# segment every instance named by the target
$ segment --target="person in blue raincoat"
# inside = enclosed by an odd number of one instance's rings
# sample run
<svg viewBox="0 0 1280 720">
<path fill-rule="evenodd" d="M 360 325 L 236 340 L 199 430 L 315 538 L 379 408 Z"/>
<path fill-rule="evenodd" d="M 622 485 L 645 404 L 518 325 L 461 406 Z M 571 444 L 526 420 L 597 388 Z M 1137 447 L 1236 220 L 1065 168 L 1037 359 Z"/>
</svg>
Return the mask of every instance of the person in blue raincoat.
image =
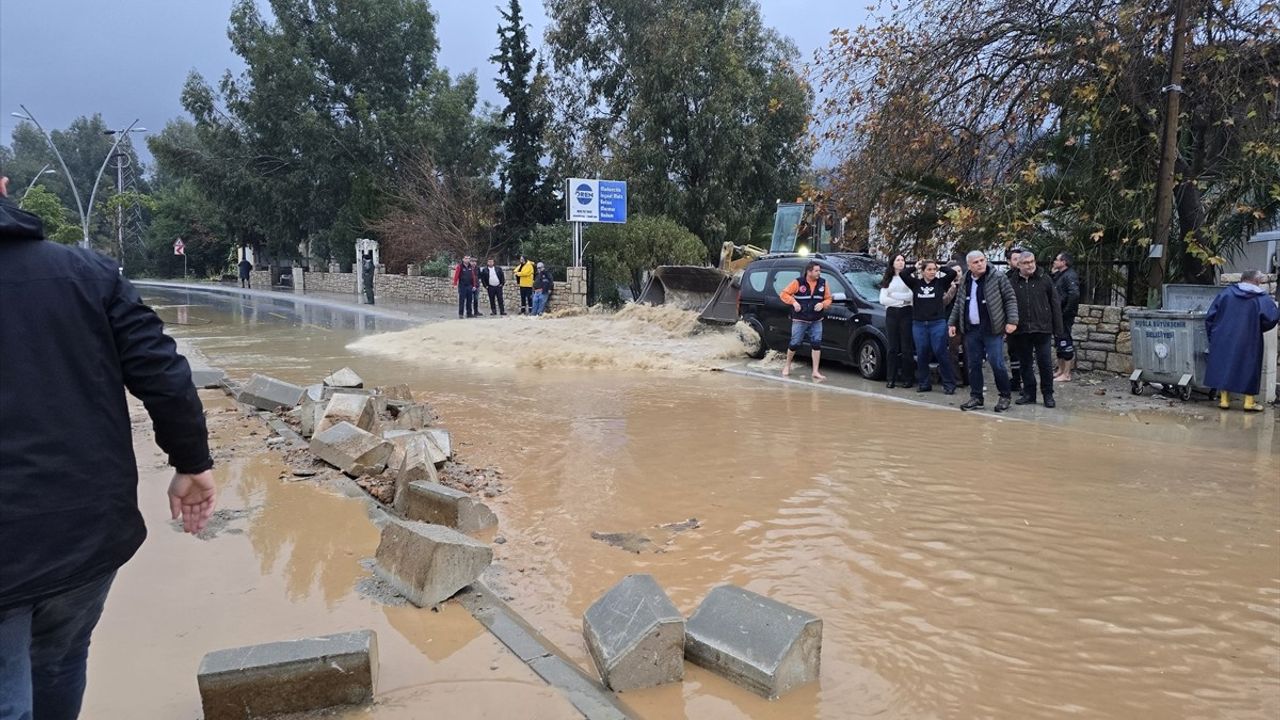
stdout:
<svg viewBox="0 0 1280 720">
<path fill-rule="evenodd" d="M 1265 409 L 1256 402 L 1255 395 L 1259 392 L 1263 350 L 1262 334 L 1280 323 L 1280 308 L 1261 286 L 1263 275 L 1259 271 L 1250 270 L 1243 273 L 1240 282 L 1224 289 L 1211 304 L 1206 317 L 1209 353 L 1206 365 L 1205 385 L 1219 391 L 1219 408 L 1229 409 L 1229 393 L 1244 394 L 1243 409 L 1247 411 L 1260 411 Z"/>
</svg>

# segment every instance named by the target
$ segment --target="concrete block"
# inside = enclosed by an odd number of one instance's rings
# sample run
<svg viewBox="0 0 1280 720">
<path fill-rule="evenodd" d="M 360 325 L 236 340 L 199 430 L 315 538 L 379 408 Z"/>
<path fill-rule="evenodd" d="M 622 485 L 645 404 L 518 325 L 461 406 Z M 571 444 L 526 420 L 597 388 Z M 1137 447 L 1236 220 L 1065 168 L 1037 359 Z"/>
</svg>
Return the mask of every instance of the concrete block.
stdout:
<svg viewBox="0 0 1280 720">
<path fill-rule="evenodd" d="M 416 402 L 395 400 L 387 398 L 387 413 L 391 416 L 393 427 L 406 430 L 419 430 L 427 427 L 431 419 L 431 413 L 425 405 Z"/>
<path fill-rule="evenodd" d="M 363 430 L 373 432 L 376 416 L 372 397 L 367 395 L 337 392 L 333 394 L 325 409 L 321 420 L 316 427 L 316 432 L 321 432 L 341 422 L 347 422 Z"/>
<path fill-rule="evenodd" d="M 445 460 L 453 458 L 451 437 L 448 431 L 442 428 L 433 428 L 426 431 L 427 436 L 440 451 L 443 455 Z M 445 461 L 441 460 L 437 465 L 441 465 Z"/>
<path fill-rule="evenodd" d="M 414 397 L 411 390 L 408 385 L 403 383 L 396 385 L 380 388 L 382 394 L 390 401 L 414 402 Z"/>
<path fill-rule="evenodd" d="M 300 424 L 300 434 L 305 438 L 311 438 L 315 433 L 324 416 L 325 410 L 328 404 L 325 400 L 312 398 L 309 388 L 303 398 L 302 403 L 298 409 Z"/>
<path fill-rule="evenodd" d="M 284 408 L 291 408 L 299 404 L 305 392 L 302 387 L 260 374 L 254 374 L 248 383 L 243 386 L 237 400 L 261 410 L 274 411 Z"/>
<path fill-rule="evenodd" d="M 713 589 L 686 623 L 685 655 L 688 660 L 768 698 L 774 698 L 818 678 L 823 622 L 814 615 L 732 585 L 725 585 Z"/>
<path fill-rule="evenodd" d="M 363 379 L 349 367 L 345 367 L 340 370 L 323 379 L 323 385 L 327 387 L 342 388 L 363 388 Z"/>
<path fill-rule="evenodd" d="M 497 525 L 497 518 L 487 506 L 463 492 L 433 482 L 419 481 L 408 481 L 403 484 L 403 492 L 396 492 L 395 508 L 407 519 L 445 526 L 463 533 L 472 533 Z"/>
<path fill-rule="evenodd" d="M 685 623 L 683 617 L 651 575 L 633 574 L 625 577 L 588 608 L 583 619 L 583 632 L 590 654 L 603 681 L 611 690 L 620 691 L 643 688 L 683 680 Z"/>
<path fill-rule="evenodd" d="M 288 642 L 279 642 L 210 652 L 203 657 L 198 674 L 198 682 L 205 720 L 243 720 L 286 713 L 305 712 L 341 705 L 358 705 L 372 701 L 377 681 L 378 667 L 376 634 L 370 629 Z"/>
<path fill-rule="evenodd" d="M 442 526 L 391 518 L 383 528 L 380 542 L 375 555 L 375 573 L 418 607 L 431 607 L 446 600 L 477 579 L 492 561 L 492 551 L 490 547 L 456 531 Z"/>
<path fill-rule="evenodd" d="M 440 452 L 429 439 L 419 433 L 415 433 L 404 445 L 404 452 L 397 465 L 390 465 L 396 470 L 398 480 L 404 483 L 420 481 L 437 482 L 437 462 L 440 456 Z"/>
<path fill-rule="evenodd" d="M 354 477 L 358 477 L 365 474 L 376 475 L 384 470 L 393 448 L 390 442 L 346 422 L 341 422 L 332 427 L 316 433 L 311 439 L 310 446 L 312 453 L 325 462 Z"/>
<path fill-rule="evenodd" d="M 226 375 L 224 371 L 214 368 L 192 368 L 192 376 L 194 387 L 202 389 L 214 389 L 219 388 Z"/>
</svg>

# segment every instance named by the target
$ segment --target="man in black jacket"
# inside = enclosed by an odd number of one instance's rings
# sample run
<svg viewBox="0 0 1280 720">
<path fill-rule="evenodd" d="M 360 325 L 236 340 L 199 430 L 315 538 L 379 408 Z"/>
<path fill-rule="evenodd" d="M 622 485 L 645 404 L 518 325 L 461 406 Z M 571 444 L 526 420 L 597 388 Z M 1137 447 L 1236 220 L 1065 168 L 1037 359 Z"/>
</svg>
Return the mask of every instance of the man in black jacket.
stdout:
<svg viewBox="0 0 1280 720">
<path fill-rule="evenodd" d="M 92 252 L 44 241 L 40 218 L 17 208 L 7 198 L 7 178 L 0 178 L 0 718 L 72 720 L 78 715 L 84 689 L 87 648 L 115 573 L 137 550 L 147 533 L 137 503 L 137 474 L 125 388 L 142 401 L 154 423 L 155 439 L 177 471 L 168 489 L 171 512 L 192 534 L 203 528 L 213 511 L 215 493 L 203 411 L 187 364 L 155 313 L 145 306 L 113 260 Z"/>
<path fill-rule="evenodd" d="M 1019 273 L 1012 283 L 1019 310 L 1019 324 L 1013 336 L 1021 341 L 1016 345 L 1019 356 L 1022 375 L 1022 394 L 1014 403 L 1021 405 L 1036 403 L 1036 371 L 1038 367 L 1040 390 L 1046 408 L 1055 408 L 1053 381 L 1053 338 L 1062 336 L 1063 326 L 1059 302 L 1052 279 L 1038 268 L 1034 252 L 1024 251 L 1020 259 Z"/>
<path fill-rule="evenodd" d="M 994 410 L 1002 413 L 1010 409 L 1011 393 L 1005 357 L 1005 338 L 1016 330 L 1019 320 L 1019 311 L 1015 295 L 1007 274 L 990 270 L 985 254 L 980 251 L 972 251 L 965 256 L 968 269 L 961 280 L 948 322 L 949 336 L 963 335 L 964 340 L 965 360 L 970 383 L 970 399 L 961 405 L 961 410 L 973 410 L 984 406 L 984 383 L 982 365 L 984 359 L 991 365 L 993 377 L 1000 395 Z"/>
<path fill-rule="evenodd" d="M 503 288 L 505 284 L 505 276 L 501 267 L 495 265 L 495 258 L 489 257 L 486 267 L 480 269 L 480 284 L 487 289 L 489 303 L 492 315 L 505 315 L 505 304 L 503 296 Z"/>
<path fill-rule="evenodd" d="M 1077 315 L 1081 297 L 1080 280 L 1072 265 L 1073 260 L 1070 254 L 1064 251 L 1056 256 L 1053 262 L 1052 276 L 1057 294 L 1061 302 L 1062 310 L 1063 333 L 1056 338 L 1058 363 L 1058 368 L 1053 380 L 1061 382 L 1070 381 L 1075 355 L 1072 334 L 1074 321 Z"/>
</svg>

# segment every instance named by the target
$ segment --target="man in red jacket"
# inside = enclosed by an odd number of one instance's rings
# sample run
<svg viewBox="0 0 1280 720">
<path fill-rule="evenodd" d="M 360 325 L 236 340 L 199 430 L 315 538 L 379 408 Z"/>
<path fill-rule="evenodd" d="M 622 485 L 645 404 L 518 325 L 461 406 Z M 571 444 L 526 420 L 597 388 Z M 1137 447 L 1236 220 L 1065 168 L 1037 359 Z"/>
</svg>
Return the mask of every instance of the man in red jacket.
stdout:
<svg viewBox="0 0 1280 720">
<path fill-rule="evenodd" d="M 464 257 L 455 270 L 452 285 L 458 289 L 459 296 L 458 311 L 459 319 L 476 317 L 479 313 L 478 306 L 479 272 L 470 255 Z"/>
</svg>

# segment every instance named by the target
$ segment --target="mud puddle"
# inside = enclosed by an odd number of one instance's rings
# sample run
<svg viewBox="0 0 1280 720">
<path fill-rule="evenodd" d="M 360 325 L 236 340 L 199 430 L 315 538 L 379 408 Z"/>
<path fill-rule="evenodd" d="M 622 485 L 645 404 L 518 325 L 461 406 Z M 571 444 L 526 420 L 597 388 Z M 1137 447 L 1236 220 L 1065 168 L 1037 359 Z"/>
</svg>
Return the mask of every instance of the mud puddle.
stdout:
<svg viewBox="0 0 1280 720">
<path fill-rule="evenodd" d="M 494 546 L 504 597 L 587 669 L 592 668 L 580 636 L 582 611 L 628 572 L 651 572 L 686 614 L 715 586 L 729 581 L 814 612 L 825 620 L 822 681 L 776 702 L 764 701 L 690 665 L 685 683 L 621 696 L 642 718 L 673 718 L 1170 717 L 1271 718 L 1280 714 L 1280 486 L 1271 441 L 1274 425 L 1238 426 L 1113 423 L 1104 436 L 1080 425 L 1009 421 L 718 374 L 689 372 L 697 360 L 642 373 L 640 364 L 599 366 L 595 373 L 574 364 L 555 365 L 494 358 L 495 347 L 449 345 L 458 362 L 422 361 L 444 337 L 379 357 L 345 349 L 356 332 L 313 333 L 286 325 L 214 325 L 189 331 L 224 341 L 199 344 L 220 367 L 245 363 L 237 337 L 255 354 L 302 360 L 276 373 L 294 381 L 349 363 L 373 384 L 408 383 L 446 418 L 460 453 L 478 465 L 500 465 L 508 491 L 492 501 L 505 543 Z M 661 542 L 664 552 L 633 553 L 591 538 L 593 533 L 634 533 Z M 479 323 L 503 330 L 551 323 L 511 319 Z M 698 526 L 668 535 L 655 527 L 697 517 Z M 348 584 L 332 603 L 352 602 Z"/>
</svg>

